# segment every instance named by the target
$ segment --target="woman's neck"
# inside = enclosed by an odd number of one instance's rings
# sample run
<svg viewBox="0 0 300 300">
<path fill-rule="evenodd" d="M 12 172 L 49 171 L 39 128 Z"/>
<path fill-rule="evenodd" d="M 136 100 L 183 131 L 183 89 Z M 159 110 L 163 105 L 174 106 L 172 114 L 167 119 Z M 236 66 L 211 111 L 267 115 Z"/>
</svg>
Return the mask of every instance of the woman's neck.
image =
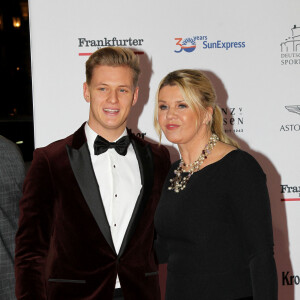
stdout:
<svg viewBox="0 0 300 300">
<path fill-rule="evenodd" d="M 209 140 L 211 136 L 211 131 L 200 134 L 193 139 L 193 140 L 186 144 L 179 144 L 178 147 L 180 151 L 181 155 L 182 158 L 185 164 L 188 165 L 192 163 L 198 159 L 202 152 L 202 151 L 208 143 Z"/>
</svg>

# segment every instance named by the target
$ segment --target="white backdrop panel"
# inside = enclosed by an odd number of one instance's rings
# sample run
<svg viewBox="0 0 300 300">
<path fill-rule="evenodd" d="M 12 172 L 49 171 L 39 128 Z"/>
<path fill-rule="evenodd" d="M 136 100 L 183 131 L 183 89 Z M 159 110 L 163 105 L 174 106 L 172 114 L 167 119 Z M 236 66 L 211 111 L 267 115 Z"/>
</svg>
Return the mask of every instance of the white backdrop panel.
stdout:
<svg viewBox="0 0 300 300">
<path fill-rule="evenodd" d="M 84 64 L 88 56 L 78 54 L 95 52 L 98 41 L 113 43 L 113 38 L 130 40 L 136 51 L 145 53 L 140 55 L 142 66 L 139 103 L 134 109 L 129 124 L 133 131 L 146 133 L 148 139 L 157 140 L 152 121 L 155 94 L 158 83 L 169 71 L 181 68 L 196 68 L 205 71 L 216 87 L 219 103 L 223 110 L 226 122 L 225 127 L 229 134 L 238 140 L 242 148 L 255 156 L 262 166 L 267 175 L 272 208 L 275 243 L 275 252 L 278 271 L 280 300 L 300 300 L 299 279 L 300 272 L 299 201 L 280 201 L 300 198 L 300 184 L 298 151 L 300 143 L 300 83 L 300 2 L 296 0 L 255 0 L 251 1 L 229 0 L 225 2 L 214 0 L 207 1 L 185 0 L 146 1 L 128 0 L 124 1 L 70 0 L 61 1 L 29 0 L 32 59 L 35 135 L 35 147 L 44 146 L 73 132 L 87 119 L 89 108 L 82 95 L 82 85 L 85 79 Z M 220 47 L 225 43 L 231 43 L 232 48 L 207 48 L 218 42 Z M 163 138 L 163 143 L 171 147 L 173 160 L 179 156 L 175 149 Z M 183 45 L 186 40 L 186 46 L 194 46 L 190 52 L 181 49 L 178 42 Z M 294 106 L 292 111 L 285 106 Z"/>
</svg>

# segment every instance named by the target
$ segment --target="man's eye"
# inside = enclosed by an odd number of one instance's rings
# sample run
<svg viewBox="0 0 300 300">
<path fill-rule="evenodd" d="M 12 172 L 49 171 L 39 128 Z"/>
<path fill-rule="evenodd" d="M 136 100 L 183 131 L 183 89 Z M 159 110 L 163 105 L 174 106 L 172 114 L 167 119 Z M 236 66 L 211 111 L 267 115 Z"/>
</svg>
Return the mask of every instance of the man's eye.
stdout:
<svg viewBox="0 0 300 300">
<path fill-rule="evenodd" d="M 100 91 L 106 91 L 106 88 L 104 87 L 99 88 Z"/>
<path fill-rule="evenodd" d="M 125 89 L 120 89 L 121 94 L 122 93 L 126 93 L 128 91 Z"/>
<path fill-rule="evenodd" d="M 167 108 L 167 106 L 165 105 L 160 105 L 159 108 L 161 110 L 166 110 Z"/>
</svg>

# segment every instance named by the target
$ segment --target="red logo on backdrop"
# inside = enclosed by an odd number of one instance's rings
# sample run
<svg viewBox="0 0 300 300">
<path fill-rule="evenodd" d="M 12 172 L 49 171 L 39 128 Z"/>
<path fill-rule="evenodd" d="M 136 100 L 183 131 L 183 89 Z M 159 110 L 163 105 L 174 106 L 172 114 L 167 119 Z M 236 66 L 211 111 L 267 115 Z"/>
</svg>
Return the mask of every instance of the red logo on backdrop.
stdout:
<svg viewBox="0 0 300 300">
<path fill-rule="evenodd" d="M 282 186 L 281 184 L 281 193 L 285 195 L 287 198 L 280 199 L 282 200 L 280 201 L 300 201 L 300 186 L 291 186 L 287 184 L 283 184 Z M 289 198 L 288 197 L 288 196 L 292 196 L 293 197 Z"/>
<path fill-rule="evenodd" d="M 174 50 L 174 52 L 179 53 L 183 50 L 186 52 L 193 52 L 196 48 L 196 43 L 194 38 L 184 38 L 186 39 L 180 38 L 175 38 L 176 42 L 176 46 L 177 45 L 181 48 L 178 50 Z"/>
</svg>

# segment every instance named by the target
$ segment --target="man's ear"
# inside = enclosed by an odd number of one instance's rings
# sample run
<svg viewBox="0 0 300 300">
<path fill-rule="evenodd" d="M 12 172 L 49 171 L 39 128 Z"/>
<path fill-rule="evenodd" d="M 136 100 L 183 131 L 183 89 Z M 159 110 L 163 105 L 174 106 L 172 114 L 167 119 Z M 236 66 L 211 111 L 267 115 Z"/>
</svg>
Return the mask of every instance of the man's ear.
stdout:
<svg viewBox="0 0 300 300">
<path fill-rule="evenodd" d="M 88 102 L 89 104 L 90 100 L 90 93 L 88 85 L 85 81 L 83 84 L 83 95 L 87 103 Z"/>
<path fill-rule="evenodd" d="M 138 99 L 139 87 L 136 87 L 133 95 L 132 105 L 133 107 L 136 103 Z"/>
</svg>

